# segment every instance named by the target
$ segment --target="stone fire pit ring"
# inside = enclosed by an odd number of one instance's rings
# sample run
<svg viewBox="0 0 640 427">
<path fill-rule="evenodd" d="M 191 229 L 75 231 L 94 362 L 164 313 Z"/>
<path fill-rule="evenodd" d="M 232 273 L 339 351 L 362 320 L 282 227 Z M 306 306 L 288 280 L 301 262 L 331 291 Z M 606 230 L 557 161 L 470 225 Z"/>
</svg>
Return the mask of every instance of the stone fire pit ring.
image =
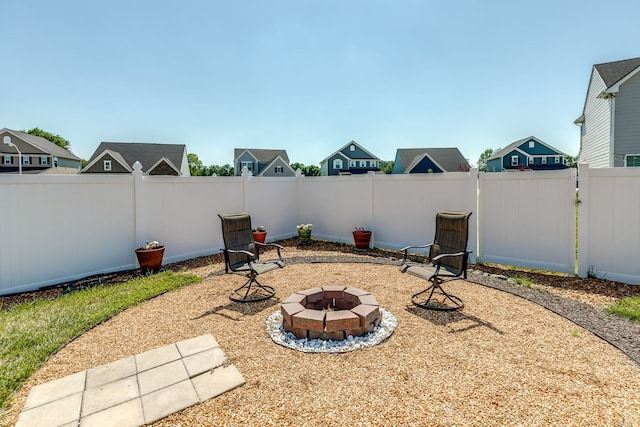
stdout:
<svg viewBox="0 0 640 427">
<path fill-rule="evenodd" d="M 267 318 L 267 332 L 276 343 L 305 352 L 341 352 L 354 350 L 378 344 L 391 335 L 397 326 L 397 320 L 392 314 L 380 307 L 375 297 L 368 292 L 354 287 L 336 286 L 323 286 L 296 292 L 282 302 L 281 309 Z"/>
</svg>

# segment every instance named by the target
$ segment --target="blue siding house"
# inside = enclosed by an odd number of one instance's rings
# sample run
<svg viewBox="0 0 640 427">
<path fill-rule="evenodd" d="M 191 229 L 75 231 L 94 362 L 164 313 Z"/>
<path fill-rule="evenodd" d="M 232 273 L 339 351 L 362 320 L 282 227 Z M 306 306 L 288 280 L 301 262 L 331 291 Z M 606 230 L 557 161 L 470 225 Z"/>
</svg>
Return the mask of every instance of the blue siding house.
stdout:
<svg viewBox="0 0 640 427">
<path fill-rule="evenodd" d="M 372 171 L 379 171 L 379 165 L 380 159 L 375 156 L 354 141 L 350 141 L 349 143 L 320 162 L 321 176 L 341 175 L 352 174 L 363 174 Z"/>
<path fill-rule="evenodd" d="M 295 176 L 295 171 L 289 166 L 289 159 L 286 150 L 235 148 L 234 151 L 234 172 L 236 176 L 240 176 L 244 167 L 251 172 L 253 176 L 283 176 L 290 177 Z"/>
<path fill-rule="evenodd" d="M 470 166 L 467 160 L 457 148 L 413 148 L 409 149 L 397 149 L 392 174 L 419 173 L 432 173 L 453 172 L 470 171 Z"/>
<path fill-rule="evenodd" d="M 516 171 L 529 170 L 554 170 L 568 168 L 565 164 L 565 159 L 567 155 L 563 153 L 533 136 L 531 136 L 514 142 L 496 153 L 487 160 L 486 172 L 493 172 Z"/>
</svg>

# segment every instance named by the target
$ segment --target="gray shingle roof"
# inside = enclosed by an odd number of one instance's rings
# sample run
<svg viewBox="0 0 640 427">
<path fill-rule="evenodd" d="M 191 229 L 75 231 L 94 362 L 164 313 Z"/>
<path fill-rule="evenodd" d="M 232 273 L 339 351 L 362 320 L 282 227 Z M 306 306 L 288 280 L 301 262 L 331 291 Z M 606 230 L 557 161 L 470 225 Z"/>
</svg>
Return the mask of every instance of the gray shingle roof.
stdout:
<svg viewBox="0 0 640 427">
<path fill-rule="evenodd" d="M 68 151 L 44 138 L 19 131 L 10 131 L 12 132 L 24 140 L 28 142 L 44 152 L 56 157 L 60 158 L 71 159 L 80 161 L 81 159 L 69 151 Z"/>
<path fill-rule="evenodd" d="M 399 149 L 397 150 L 405 170 L 411 166 L 413 166 L 418 157 L 422 157 L 426 153 L 436 162 L 448 172 L 456 172 L 461 171 L 460 166 L 469 167 L 469 163 L 468 162 L 457 148 L 413 148 L 409 149 Z"/>
<path fill-rule="evenodd" d="M 234 148 L 234 160 L 238 158 L 244 151 L 248 151 L 256 157 L 259 162 L 270 163 L 279 156 L 288 164 L 289 160 L 286 150 L 266 149 L 258 149 L 238 148 Z"/>
<path fill-rule="evenodd" d="M 631 72 L 640 66 L 640 58 L 634 58 L 630 59 L 593 65 L 605 83 L 608 89 Z"/>
<path fill-rule="evenodd" d="M 181 167 L 183 158 L 186 148 L 185 144 L 168 144 L 146 143 L 102 142 L 88 161 L 89 164 L 97 157 L 101 155 L 105 150 L 109 150 L 119 153 L 131 168 L 137 160 L 142 164 L 144 172 L 156 164 L 160 159 L 164 157 L 171 161 L 177 168 Z"/>
</svg>

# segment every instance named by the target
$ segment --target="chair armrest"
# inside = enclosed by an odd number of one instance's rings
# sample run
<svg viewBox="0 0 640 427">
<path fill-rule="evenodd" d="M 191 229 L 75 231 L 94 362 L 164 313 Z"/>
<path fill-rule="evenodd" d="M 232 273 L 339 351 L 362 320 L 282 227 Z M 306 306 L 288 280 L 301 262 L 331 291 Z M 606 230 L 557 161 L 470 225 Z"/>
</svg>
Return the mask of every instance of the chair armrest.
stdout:
<svg viewBox="0 0 640 427">
<path fill-rule="evenodd" d="M 463 255 L 467 256 L 472 252 L 470 251 L 465 251 L 461 252 L 453 253 L 440 254 L 436 256 L 431 260 L 434 262 L 436 262 L 441 259 L 446 257 L 463 256 Z"/>
<path fill-rule="evenodd" d="M 277 251 L 278 259 L 281 261 L 283 261 L 283 259 L 281 255 L 281 249 L 284 249 L 284 247 L 278 244 L 274 243 L 268 243 L 254 242 L 257 246 L 264 247 L 275 247 Z"/>
<path fill-rule="evenodd" d="M 421 245 L 411 246 L 407 246 L 401 249 L 402 252 L 404 252 L 403 258 L 401 264 L 402 265 L 404 265 L 407 261 L 408 259 L 409 249 L 417 248 L 415 249 L 422 248 L 427 248 L 433 245 L 433 243 L 429 243 L 431 244 Z"/>
</svg>

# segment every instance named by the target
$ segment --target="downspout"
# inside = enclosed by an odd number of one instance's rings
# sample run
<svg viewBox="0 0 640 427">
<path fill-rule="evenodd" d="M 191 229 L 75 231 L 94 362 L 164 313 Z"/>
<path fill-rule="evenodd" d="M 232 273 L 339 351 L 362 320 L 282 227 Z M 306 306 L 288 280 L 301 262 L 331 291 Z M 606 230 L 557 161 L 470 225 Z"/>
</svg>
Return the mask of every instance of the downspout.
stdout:
<svg viewBox="0 0 640 427">
<path fill-rule="evenodd" d="M 615 144 L 615 93 L 610 93 L 609 96 L 610 122 L 609 150 L 609 167 L 615 167 L 615 152 L 614 148 Z"/>
</svg>

